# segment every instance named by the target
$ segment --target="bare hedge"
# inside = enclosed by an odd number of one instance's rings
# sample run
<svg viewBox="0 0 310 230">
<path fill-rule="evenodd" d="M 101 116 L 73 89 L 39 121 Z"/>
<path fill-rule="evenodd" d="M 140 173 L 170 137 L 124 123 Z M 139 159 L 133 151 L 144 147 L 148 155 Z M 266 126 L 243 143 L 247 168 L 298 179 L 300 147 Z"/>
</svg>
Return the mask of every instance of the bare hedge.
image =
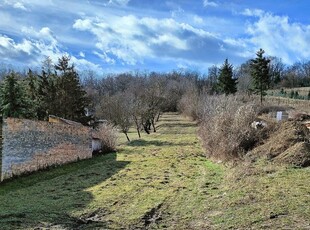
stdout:
<svg viewBox="0 0 310 230">
<path fill-rule="evenodd" d="M 256 130 L 251 127 L 251 123 L 255 120 L 259 109 L 257 105 L 253 103 L 245 103 L 236 96 L 206 96 L 203 101 L 200 123 L 199 133 L 208 156 L 215 157 L 216 159 L 229 160 L 233 158 L 240 158 L 249 150 L 253 148 L 258 141 L 259 137 L 257 130 Z"/>
</svg>

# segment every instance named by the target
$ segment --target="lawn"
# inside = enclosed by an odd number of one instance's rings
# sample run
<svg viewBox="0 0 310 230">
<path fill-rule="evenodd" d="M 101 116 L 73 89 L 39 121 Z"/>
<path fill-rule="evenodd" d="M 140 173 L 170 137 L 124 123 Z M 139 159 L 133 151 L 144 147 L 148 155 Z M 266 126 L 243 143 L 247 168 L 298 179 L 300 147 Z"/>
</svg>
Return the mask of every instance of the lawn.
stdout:
<svg viewBox="0 0 310 230">
<path fill-rule="evenodd" d="M 120 144 L 116 153 L 112 153 L 26 176 L 0 184 L 0 229 L 163 229 L 284 229 L 310 229 L 310 189 L 309 185 L 310 169 L 297 169 L 275 165 L 262 161 L 252 165 L 247 165 L 230 168 L 207 160 L 197 136 L 197 125 L 180 115 L 169 113 L 162 116 L 158 126 L 158 131 L 149 135 L 144 134 L 140 140 L 134 132 L 129 133 L 132 140 L 129 144 L 122 134 L 120 138 Z"/>
</svg>

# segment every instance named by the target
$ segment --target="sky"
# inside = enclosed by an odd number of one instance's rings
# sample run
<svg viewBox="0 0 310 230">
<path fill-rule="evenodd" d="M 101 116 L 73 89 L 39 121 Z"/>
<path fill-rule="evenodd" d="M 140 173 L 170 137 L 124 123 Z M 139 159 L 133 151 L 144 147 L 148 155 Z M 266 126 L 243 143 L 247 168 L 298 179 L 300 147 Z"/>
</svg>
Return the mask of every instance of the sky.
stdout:
<svg viewBox="0 0 310 230">
<path fill-rule="evenodd" d="M 59 57 L 68 54 L 78 70 L 92 70 L 99 73 L 107 73 L 131 71 L 152 71 L 191 70 L 205 73 L 210 66 L 215 65 L 220 66 L 227 58 L 235 67 L 254 57 L 255 53 L 261 48 L 265 50 L 267 56 L 277 56 L 286 64 L 290 65 L 298 61 L 310 60 L 310 4 L 308 0 L 168 0 L 0 0 L 0 63 L 8 64 L 25 68 L 33 68 L 42 66 L 42 61 L 49 57 L 56 63 Z"/>
</svg>

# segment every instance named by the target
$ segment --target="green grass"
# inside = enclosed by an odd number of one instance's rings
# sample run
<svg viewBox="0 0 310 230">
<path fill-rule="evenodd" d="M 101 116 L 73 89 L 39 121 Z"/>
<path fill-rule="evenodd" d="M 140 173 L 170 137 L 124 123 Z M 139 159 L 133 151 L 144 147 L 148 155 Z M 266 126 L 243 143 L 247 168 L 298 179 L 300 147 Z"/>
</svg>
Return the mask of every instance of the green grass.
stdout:
<svg viewBox="0 0 310 230">
<path fill-rule="evenodd" d="M 127 143 L 124 135 L 120 135 L 120 144 L 117 152 L 22 177 L 0 184 L 0 229 L 32 229 L 36 228 L 63 229 L 262 229 L 306 229 L 310 227 L 310 189 L 308 185 L 310 174 L 310 169 L 296 169 L 270 165 L 264 161 L 247 167 L 226 168 L 222 165 L 213 163 L 205 158 L 197 133 L 197 128 L 195 124 L 176 114 L 164 114 L 158 125 L 158 132 L 149 135 L 145 134 L 139 140 L 133 129 L 129 134 L 132 141 Z"/>
</svg>

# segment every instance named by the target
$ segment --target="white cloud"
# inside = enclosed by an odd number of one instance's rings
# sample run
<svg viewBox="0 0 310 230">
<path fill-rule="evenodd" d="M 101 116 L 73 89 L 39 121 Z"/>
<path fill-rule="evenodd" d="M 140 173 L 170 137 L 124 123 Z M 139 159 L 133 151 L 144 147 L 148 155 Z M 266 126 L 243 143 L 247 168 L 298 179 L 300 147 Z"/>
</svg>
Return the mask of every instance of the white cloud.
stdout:
<svg viewBox="0 0 310 230">
<path fill-rule="evenodd" d="M 162 34 L 157 37 L 150 40 L 153 44 L 160 44 L 158 45 L 166 44 L 170 45 L 176 48 L 176 49 L 183 50 L 187 50 L 188 48 L 185 40 L 183 40 L 179 38 L 174 35 L 170 34 Z"/>
<path fill-rule="evenodd" d="M 13 6 L 14 8 L 23 10 L 27 11 L 27 8 L 22 4 L 24 3 L 18 2 L 14 3 Z"/>
<path fill-rule="evenodd" d="M 81 31 L 91 29 L 92 25 L 92 21 L 89 19 L 80 19 L 76 20 L 73 26 L 73 28 L 80 30 L 83 30 Z"/>
<path fill-rule="evenodd" d="M 186 12 L 179 6 L 178 5 L 177 9 L 171 11 L 171 17 L 174 18 L 179 17 L 180 15 L 180 17 Z"/>
<path fill-rule="evenodd" d="M 124 64 L 131 65 L 143 64 L 145 60 L 154 58 L 162 60 L 167 59 L 173 61 L 177 59 L 186 62 L 190 60 L 200 62 L 215 60 L 216 61 L 221 60 L 229 56 L 240 58 L 241 55 L 234 55 L 235 49 L 240 49 L 240 46 L 236 47 L 237 44 L 229 44 L 222 40 L 221 37 L 202 29 L 198 28 L 186 23 L 181 23 L 172 18 L 164 18 L 160 19 L 151 17 L 138 17 L 133 15 L 121 16 L 115 16 L 97 17 L 90 17 L 81 19 L 77 19 L 73 25 L 74 29 L 91 33 L 95 39 L 95 45 L 96 49 L 93 53 L 99 57 L 105 63 L 113 64 L 117 61 Z M 197 18 L 199 23 L 203 19 Z"/>
<path fill-rule="evenodd" d="M 92 52 L 99 57 L 107 63 L 111 64 L 115 64 L 115 60 L 109 57 L 108 56 L 105 52 L 101 53 L 100 53 L 96 51 Z"/>
<path fill-rule="evenodd" d="M 6 36 L 0 34 L 0 53 L 3 59 L 7 61 L 12 59 L 16 59 L 20 60 L 24 59 L 33 61 L 33 59 L 31 56 L 33 52 L 36 52 L 37 46 L 30 41 L 26 39 L 22 39 L 24 40 L 19 43 L 16 43 L 13 39 Z"/>
<path fill-rule="evenodd" d="M 248 9 L 248 8 L 244 10 L 241 14 L 245 16 L 258 17 L 260 17 L 264 15 L 264 11 L 259 9 Z"/>
<path fill-rule="evenodd" d="M 23 2 L 24 1 L 9 0 L 4 0 L 4 5 L 10 6 L 16 9 L 27 11 L 28 10 L 25 6 Z"/>
<path fill-rule="evenodd" d="M 310 48 L 309 44 L 310 38 L 310 25 L 305 25 L 298 23 L 291 22 L 287 16 L 278 16 L 268 13 L 262 13 L 257 21 L 248 25 L 247 32 L 251 38 L 248 41 L 253 44 L 256 49 L 262 48 L 266 51 L 267 55 L 277 56 L 282 58 L 284 62 L 290 64 L 295 61 L 299 59 L 310 59 Z"/>
<path fill-rule="evenodd" d="M 40 66 L 43 60 L 48 56 L 55 64 L 60 56 L 65 55 L 69 55 L 60 49 L 59 43 L 51 30 L 47 27 L 44 27 L 37 31 L 32 28 L 23 28 L 23 31 L 27 34 L 33 34 L 32 38 L 24 38 L 21 42 L 17 42 L 13 39 L 7 36 L 0 34 L 0 54 L 5 62 L 6 61 L 12 62 L 12 60 L 20 65 L 25 66 L 32 67 L 36 67 Z M 91 62 L 85 59 L 82 52 L 80 52 L 81 59 L 71 55 L 71 60 L 79 70 L 88 69 L 92 69 L 98 72 L 102 72 L 102 68 L 98 65 Z"/>
<path fill-rule="evenodd" d="M 90 70 L 94 71 L 98 73 L 102 73 L 103 71 L 103 69 L 99 66 L 101 65 L 95 64 L 83 58 L 78 58 L 74 56 L 70 56 L 71 58 L 71 60 L 74 64 L 76 68 L 80 71 L 86 70 Z"/>
<path fill-rule="evenodd" d="M 218 5 L 216 2 L 207 0 L 203 0 L 203 6 L 206 7 L 210 7 L 208 6 L 213 7 L 217 7 Z"/>
<path fill-rule="evenodd" d="M 194 23 L 197 24 L 203 24 L 204 22 L 203 18 L 199 17 L 198 15 L 194 15 L 193 18 Z"/>
<path fill-rule="evenodd" d="M 81 51 L 80 50 L 79 55 L 80 57 L 85 58 L 85 53 Z"/>
<path fill-rule="evenodd" d="M 125 6 L 128 4 L 130 0 L 109 0 L 108 4 L 110 5 L 114 5 Z"/>
<path fill-rule="evenodd" d="M 54 47 L 54 48 L 58 46 L 58 42 L 56 37 L 53 32 L 49 27 L 43 27 L 38 31 L 37 31 L 32 27 L 22 27 L 21 30 L 24 34 L 32 38 L 34 38 L 41 41 L 46 43 L 50 43 L 50 45 Z"/>
</svg>

